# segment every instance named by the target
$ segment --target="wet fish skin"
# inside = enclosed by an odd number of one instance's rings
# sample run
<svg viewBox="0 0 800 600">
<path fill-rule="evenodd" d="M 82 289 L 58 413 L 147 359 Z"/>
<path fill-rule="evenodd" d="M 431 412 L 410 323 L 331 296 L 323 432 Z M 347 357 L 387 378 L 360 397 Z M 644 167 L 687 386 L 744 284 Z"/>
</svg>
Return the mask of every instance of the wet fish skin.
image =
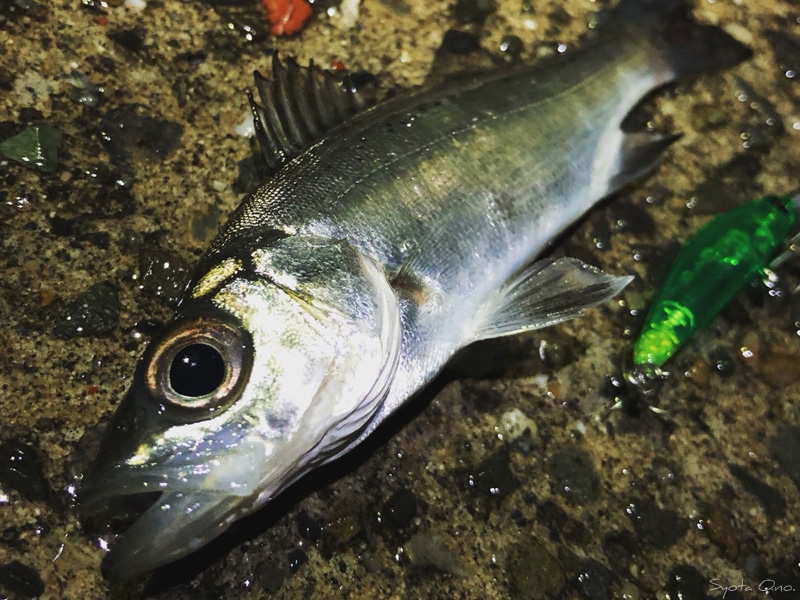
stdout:
<svg viewBox="0 0 800 600">
<path fill-rule="evenodd" d="M 566 259 L 526 267 L 554 238 L 605 196 L 650 170 L 673 138 L 622 133 L 619 125 L 633 106 L 649 91 L 685 74 L 735 63 L 746 53 L 718 30 L 684 24 L 692 42 L 673 54 L 669 41 L 627 23 L 589 48 L 547 65 L 471 79 L 392 101 L 362 113 L 291 160 L 238 209 L 199 264 L 174 320 L 148 347 L 83 488 L 89 509 L 117 496 L 161 490 L 163 496 L 119 539 L 106 564 L 113 577 L 124 578 L 186 555 L 216 537 L 236 519 L 260 507 L 308 471 L 348 451 L 433 377 L 458 349 L 478 339 L 510 334 L 577 316 L 582 309 L 612 296 L 627 282 Z M 219 382 L 200 359 L 199 378 L 209 393 L 183 394 L 182 365 L 192 363 L 195 351 L 206 358 L 216 352 L 225 365 Z M 705 52 L 708 43 L 727 45 L 731 58 Z M 654 5 L 649 2 L 626 2 L 620 10 Z M 663 6 L 660 2 L 657 17 L 672 19 Z"/>
</svg>

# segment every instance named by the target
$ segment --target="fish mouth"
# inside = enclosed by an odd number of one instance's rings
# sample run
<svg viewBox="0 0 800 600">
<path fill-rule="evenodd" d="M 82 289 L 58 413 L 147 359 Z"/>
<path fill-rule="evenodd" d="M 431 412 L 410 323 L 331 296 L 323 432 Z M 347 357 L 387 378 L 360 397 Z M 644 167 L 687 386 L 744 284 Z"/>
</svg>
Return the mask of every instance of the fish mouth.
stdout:
<svg viewBox="0 0 800 600">
<path fill-rule="evenodd" d="M 113 583 L 121 582 L 174 561 L 194 552 L 225 531 L 239 515 L 243 504 L 248 504 L 248 498 L 214 491 L 181 490 L 167 487 L 159 491 L 150 491 L 139 482 L 128 481 L 112 487 L 104 484 L 102 488 L 89 488 L 82 494 L 81 511 L 85 516 L 129 526 L 117 537 L 103 561 L 102 570 L 106 578 Z"/>
</svg>

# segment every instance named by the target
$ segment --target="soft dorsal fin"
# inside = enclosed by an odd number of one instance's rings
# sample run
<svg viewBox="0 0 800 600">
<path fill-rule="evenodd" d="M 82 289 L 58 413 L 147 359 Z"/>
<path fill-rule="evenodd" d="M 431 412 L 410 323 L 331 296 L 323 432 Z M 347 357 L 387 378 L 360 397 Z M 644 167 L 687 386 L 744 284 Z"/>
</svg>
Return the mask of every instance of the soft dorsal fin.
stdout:
<svg viewBox="0 0 800 600">
<path fill-rule="evenodd" d="M 255 101 L 252 92 L 247 92 L 254 120 L 256 135 L 261 148 L 261 153 L 268 169 L 273 172 L 286 162 L 320 139 L 329 131 L 347 120 L 374 100 L 372 95 L 356 88 L 350 76 L 338 77 L 328 70 L 319 69 L 311 60 L 308 67 L 301 67 L 291 58 L 286 59 L 285 64 L 273 52 L 272 69 L 272 79 L 265 78 L 257 70 L 254 75 L 260 103 Z"/>
</svg>

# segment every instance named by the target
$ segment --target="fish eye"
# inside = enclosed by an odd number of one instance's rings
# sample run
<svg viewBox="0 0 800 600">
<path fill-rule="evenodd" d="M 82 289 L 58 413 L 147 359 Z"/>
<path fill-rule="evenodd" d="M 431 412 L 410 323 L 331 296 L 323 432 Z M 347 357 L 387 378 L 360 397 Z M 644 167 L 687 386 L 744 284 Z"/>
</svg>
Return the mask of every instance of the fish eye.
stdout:
<svg viewBox="0 0 800 600">
<path fill-rule="evenodd" d="M 170 366 L 169 379 L 172 389 L 178 394 L 192 398 L 202 397 L 212 393 L 221 386 L 224 381 L 226 373 L 226 364 L 219 351 L 209 344 L 203 343 L 195 343 L 182 348 L 174 357 Z"/>
<path fill-rule="evenodd" d="M 202 409 L 202 413 L 209 416 L 231 404 L 238 396 L 249 374 L 252 353 L 249 336 L 239 328 L 216 318 L 202 318 L 175 322 L 149 347 L 145 358 L 145 383 L 154 400 L 167 408 L 172 407 L 193 410 Z"/>
</svg>

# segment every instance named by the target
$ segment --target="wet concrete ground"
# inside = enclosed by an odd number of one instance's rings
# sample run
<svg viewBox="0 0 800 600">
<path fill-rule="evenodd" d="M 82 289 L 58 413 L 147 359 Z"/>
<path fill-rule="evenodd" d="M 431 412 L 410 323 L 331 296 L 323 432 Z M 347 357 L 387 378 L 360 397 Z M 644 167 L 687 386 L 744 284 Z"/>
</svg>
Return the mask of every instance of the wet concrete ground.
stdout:
<svg viewBox="0 0 800 600">
<path fill-rule="evenodd" d="M 100 574 L 103 541 L 83 530 L 68 492 L 96 441 L 97 423 L 112 412 L 129 382 L 136 359 L 155 326 L 169 318 L 176 287 L 248 185 L 237 166 L 252 150 L 234 128 L 246 120 L 246 91 L 253 68 L 268 70 L 268 49 L 324 65 L 341 60 L 349 69 L 373 72 L 384 91 L 421 83 L 448 28 L 474 33 L 486 48 L 498 52 L 504 36 L 518 36 L 525 62 L 563 46 L 570 53 L 600 2 L 502 2 L 481 22 L 463 23 L 481 9 L 467 3 L 372 0 L 362 5 L 356 27 L 344 29 L 340 13 L 322 6 L 308 27 L 295 39 L 273 39 L 256 3 L 148 1 L 143 10 L 92 1 L 6 0 L 0 7 L 0 142 L 36 125 L 49 125 L 63 133 L 55 167 L 47 173 L 8 161 L 0 162 L 0 409 L 0 597 L 83 598 L 364 598 L 718 598 L 761 597 L 771 585 L 774 597 L 799 598 L 800 380 L 798 314 L 788 294 L 746 291 L 670 365 L 671 376 L 655 401 L 663 415 L 631 402 L 626 410 L 609 410 L 617 397 L 627 396 L 620 374 L 656 281 L 676 246 L 713 214 L 765 193 L 788 193 L 799 188 L 800 116 L 800 74 L 800 7 L 790 2 L 701 2 L 694 9 L 698 19 L 720 25 L 755 50 L 755 59 L 727 73 L 669 89 L 647 109 L 656 128 L 684 133 L 653 177 L 600 206 L 554 249 L 637 279 L 618 300 L 571 323 L 473 349 L 363 449 L 312 477 L 204 552 L 141 581 L 110 590 Z M 106 310 L 86 320 L 75 300 L 87 291 Z M 800 282 L 800 261 L 781 271 L 782 289 L 790 291 Z M 745 345 L 756 357 L 740 358 Z"/>
</svg>

